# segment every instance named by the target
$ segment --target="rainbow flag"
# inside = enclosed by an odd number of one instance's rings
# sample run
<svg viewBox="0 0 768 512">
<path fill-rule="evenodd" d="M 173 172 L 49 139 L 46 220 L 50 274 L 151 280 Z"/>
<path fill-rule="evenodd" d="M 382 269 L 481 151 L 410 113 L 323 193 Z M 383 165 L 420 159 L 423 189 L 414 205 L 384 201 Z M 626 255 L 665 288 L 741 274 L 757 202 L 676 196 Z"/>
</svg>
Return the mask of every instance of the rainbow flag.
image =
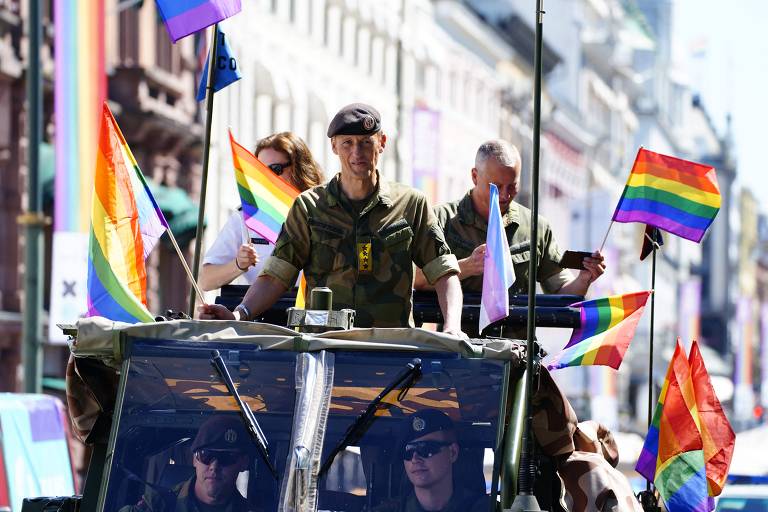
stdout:
<svg viewBox="0 0 768 512">
<path fill-rule="evenodd" d="M 161 17 L 173 42 L 232 16 L 241 10 L 241 0 L 155 0 Z"/>
<path fill-rule="evenodd" d="M 245 224 L 252 230 L 274 244 L 295 198 L 299 195 L 300 191 L 278 176 L 262 163 L 249 151 L 237 143 L 230 131 L 230 138 L 237 185 L 242 204 Z"/>
<path fill-rule="evenodd" d="M 104 43 L 104 0 L 55 0 L 54 7 L 55 29 L 55 80 L 54 103 L 56 132 L 55 137 L 55 230 L 87 232 L 90 218 L 88 209 L 95 158 L 94 148 L 98 143 L 101 106 L 106 97 L 106 85 Z"/>
<path fill-rule="evenodd" d="M 689 361 L 694 389 L 696 404 L 700 421 L 700 429 L 703 445 L 709 496 L 716 496 L 721 493 L 726 481 L 735 446 L 735 434 L 712 387 L 711 381 L 696 341 L 693 340 L 689 356 Z"/>
<path fill-rule="evenodd" d="M 307 284 L 303 271 L 301 271 L 300 276 L 298 288 L 294 306 L 297 309 L 306 309 Z"/>
<path fill-rule="evenodd" d="M 153 316 L 146 308 L 146 278 L 145 259 L 168 227 L 166 220 L 156 203 L 138 166 L 111 112 L 105 101 L 103 108 L 93 192 L 90 243 L 88 265 L 88 316 L 101 316 L 114 320 L 132 323 L 153 321 Z"/>
<path fill-rule="evenodd" d="M 609 366 L 618 369 L 632 339 L 648 298 L 652 292 L 644 291 L 622 295 L 618 295 L 572 304 L 571 307 L 579 307 L 581 320 L 579 328 L 575 329 L 569 341 L 564 348 L 546 367 L 551 370 L 572 366 L 595 365 Z"/>
<path fill-rule="evenodd" d="M 483 283 L 479 321 L 479 332 L 492 323 L 508 316 L 509 312 L 509 301 L 508 288 L 514 284 L 515 275 L 501 213 L 498 198 L 498 190 L 495 184 L 490 184 L 489 215 L 487 232 L 486 249 L 484 261 Z"/>
<path fill-rule="evenodd" d="M 90 196 L 92 191 L 101 108 L 106 95 L 105 52 L 104 36 L 105 24 L 105 8 L 103 0 L 53 0 L 54 37 L 54 121 L 55 127 L 54 222 L 48 340 L 55 343 L 66 343 L 66 337 L 56 325 L 62 323 L 72 323 L 86 313 L 88 235 L 90 227 Z"/>
<path fill-rule="evenodd" d="M 699 242 L 719 211 L 721 199 L 715 171 L 713 167 L 656 153 L 640 148 L 627 182 L 612 219 L 617 222 L 638 222 L 650 225 L 695 242 Z"/>
<path fill-rule="evenodd" d="M 667 509 L 671 512 L 709 512 L 711 503 L 708 496 L 704 447 L 700 430 L 700 421 L 691 369 L 683 348 L 678 339 L 674 354 L 669 366 L 649 431 L 635 469 L 649 481 L 653 481 L 661 496 Z"/>
</svg>

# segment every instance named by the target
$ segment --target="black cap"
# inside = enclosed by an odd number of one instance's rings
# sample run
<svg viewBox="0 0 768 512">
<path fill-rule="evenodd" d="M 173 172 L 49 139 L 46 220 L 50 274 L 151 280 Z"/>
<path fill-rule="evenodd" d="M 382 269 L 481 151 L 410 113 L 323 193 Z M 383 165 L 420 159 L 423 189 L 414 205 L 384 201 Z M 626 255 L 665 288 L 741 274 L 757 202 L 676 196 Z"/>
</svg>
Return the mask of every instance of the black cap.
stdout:
<svg viewBox="0 0 768 512">
<path fill-rule="evenodd" d="M 327 135 L 329 138 L 339 135 L 370 135 L 381 131 L 381 117 L 379 113 L 376 109 L 369 105 L 361 103 L 354 103 L 341 108 L 331 121 L 328 128 Z"/>
<path fill-rule="evenodd" d="M 200 428 L 191 446 L 191 450 L 193 453 L 201 449 L 226 450 L 238 450 L 249 451 L 252 445 L 244 426 L 241 418 L 237 416 L 227 415 L 217 415 L 207 420 Z"/>
<path fill-rule="evenodd" d="M 403 445 L 428 434 L 438 431 L 451 431 L 455 428 L 452 420 L 444 412 L 434 409 L 424 409 L 413 414 L 405 419 L 401 435 L 401 441 Z"/>
</svg>

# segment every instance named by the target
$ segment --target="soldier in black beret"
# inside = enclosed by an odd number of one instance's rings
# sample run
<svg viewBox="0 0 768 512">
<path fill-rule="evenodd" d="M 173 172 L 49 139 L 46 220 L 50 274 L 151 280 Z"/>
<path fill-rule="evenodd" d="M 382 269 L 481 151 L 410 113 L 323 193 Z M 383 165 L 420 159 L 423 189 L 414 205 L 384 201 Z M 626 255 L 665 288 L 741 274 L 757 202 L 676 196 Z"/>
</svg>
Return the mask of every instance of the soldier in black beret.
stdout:
<svg viewBox="0 0 768 512">
<path fill-rule="evenodd" d="M 253 444 L 246 431 L 241 418 L 237 415 L 221 414 L 211 418 L 202 424 L 193 441 L 191 447 L 195 476 L 164 493 L 160 489 L 152 488 L 148 489 L 140 502 L 136 505 L 122 508 L 120 512 L 200 512 L 204 510 L 214 509 L 229 512 L 247 512 L 249 509 L 247 501 L 236 488 L 236 481 L 240 472 L 247 469 L 253 448 Z"/>
<path fill-rule="evenodd" d="M 269 309 L 296 280 L 302 269 L 309 289 L 325 285 L 332 289 L 335 309 L 355 309 L 355 327 L 413 327 L 412 310 L 413 270 L 414 264 L 423 270 L 426 280 L 435 286 L 444 320 L 443 331 L 462 336 L 460 319 L 462 299 L 458 277 L 459 268 L 455 257 L 451 253 L 424 194 L 405 185 L 384 180 L 377 165 L 387 143 L 379 112 L 369 104 L 353 103 L 340 109 L 330 122 L 327 133 L 333 151 L 339 158 L 340 172 L 327 183 L 303 192 L 297 197 L 289 211 L 271 257 L 234 312 L 221 305 L 200 306 L 200 318 L 249 320 Z"/>
<path fill-rule="evenodd" d="M 413 487 L 413 491 L 396 502 L 387 503 L 377 508 L 375 512 L 423 512 L 423 510 L 449 512 L 488 511 L 488 497 L 470 491 L 454 480 L 453 467 L 459 457 L 460 450 L 453 421 L 444 412 L 434 409 L 423 409 L 404 419 L 400 439 L 401 452 L 406 476 Z"/>
</svg>

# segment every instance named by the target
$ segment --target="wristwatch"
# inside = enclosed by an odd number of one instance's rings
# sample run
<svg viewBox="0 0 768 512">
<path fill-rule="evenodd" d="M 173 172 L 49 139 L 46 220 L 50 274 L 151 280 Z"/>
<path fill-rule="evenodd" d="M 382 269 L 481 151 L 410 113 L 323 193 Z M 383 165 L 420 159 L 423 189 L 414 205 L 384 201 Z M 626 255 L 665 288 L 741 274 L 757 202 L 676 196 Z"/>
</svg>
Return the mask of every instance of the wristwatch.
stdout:
<svg viewBox="0 0 768 512">
<path fill-rule="evenodd" d="M 239 320 L 246 321 L 250 321 L 251 319 L 251 313 L 249 309 L 243 304 L 241 302 L 234 310 L 234 312 L 240 312 L 240 316 Z"/>
</svg>

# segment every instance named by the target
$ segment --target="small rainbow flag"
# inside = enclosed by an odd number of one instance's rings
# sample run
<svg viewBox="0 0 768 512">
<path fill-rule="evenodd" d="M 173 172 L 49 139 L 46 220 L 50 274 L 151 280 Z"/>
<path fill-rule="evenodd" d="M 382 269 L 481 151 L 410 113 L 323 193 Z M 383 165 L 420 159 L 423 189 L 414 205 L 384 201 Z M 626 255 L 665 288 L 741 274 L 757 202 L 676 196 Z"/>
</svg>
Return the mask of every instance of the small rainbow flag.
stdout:
<svg viewBox="0 0 768 512">
<path fill-rule="evenodd" d="M 146 308 L 146 278 L 145 259 L 168 227 L 166 220 L 154 199 L 140 170 L 106 102 L 103 107 L 93 192 L 87 287 L 88 316 L 101 316 L 114 320 L 132 323 L 153 321 L 154 317 Z"/>
<path fill-rule="evenodd" d="M 660 154 L 640 148 L 627 182 L 612 219 L 617 222 L 638 222 L 650 225 L 695 242 L 699 242 L 717 214 L 721 205 L 721 199 L 714 167 Z"/>
<path fill-rule="evenodd" d="M 252 230 L 274 244 L 295 198 L 299 195 L 300 191 L 278 176 L 262 163 L 249 151 L 237 143 L 230 131 L 230 138 L 237 185 L 242 204 L 245 224 Z"/>
<path fill-rule="evenodd" d="M 679 339 L 668 369 L 651 425 L 635 469 L 649 481 L 653 481 L 661 496 L 667 509 L 671 512 L 709 512 L 710 506 L 707 485 L 704 445 L 700 431 L 700 420 L 690 366 Z"/>
<path fill-rule="evenodd" d="M 156 0 L 158 9 L 171 39 L 174 43 L 185 36 L 196 32 L 236 14 L 241 11 L 241 0 Z"/>
<path fill-rule="evenodd" d="M 554 356 L 552 361 L 546 366 L 551 370 L 572 366 L 597 365 L 609 366 L 618 369 L 632 339 L 648 298 L 652 292 L 644 291 L 622 295 L 618 295 L 572 304 L 571 307 L 579 307 L 581 320 L 579 329 L 575 329 L 568 343 L 560 353 Z"/>
</svg>

